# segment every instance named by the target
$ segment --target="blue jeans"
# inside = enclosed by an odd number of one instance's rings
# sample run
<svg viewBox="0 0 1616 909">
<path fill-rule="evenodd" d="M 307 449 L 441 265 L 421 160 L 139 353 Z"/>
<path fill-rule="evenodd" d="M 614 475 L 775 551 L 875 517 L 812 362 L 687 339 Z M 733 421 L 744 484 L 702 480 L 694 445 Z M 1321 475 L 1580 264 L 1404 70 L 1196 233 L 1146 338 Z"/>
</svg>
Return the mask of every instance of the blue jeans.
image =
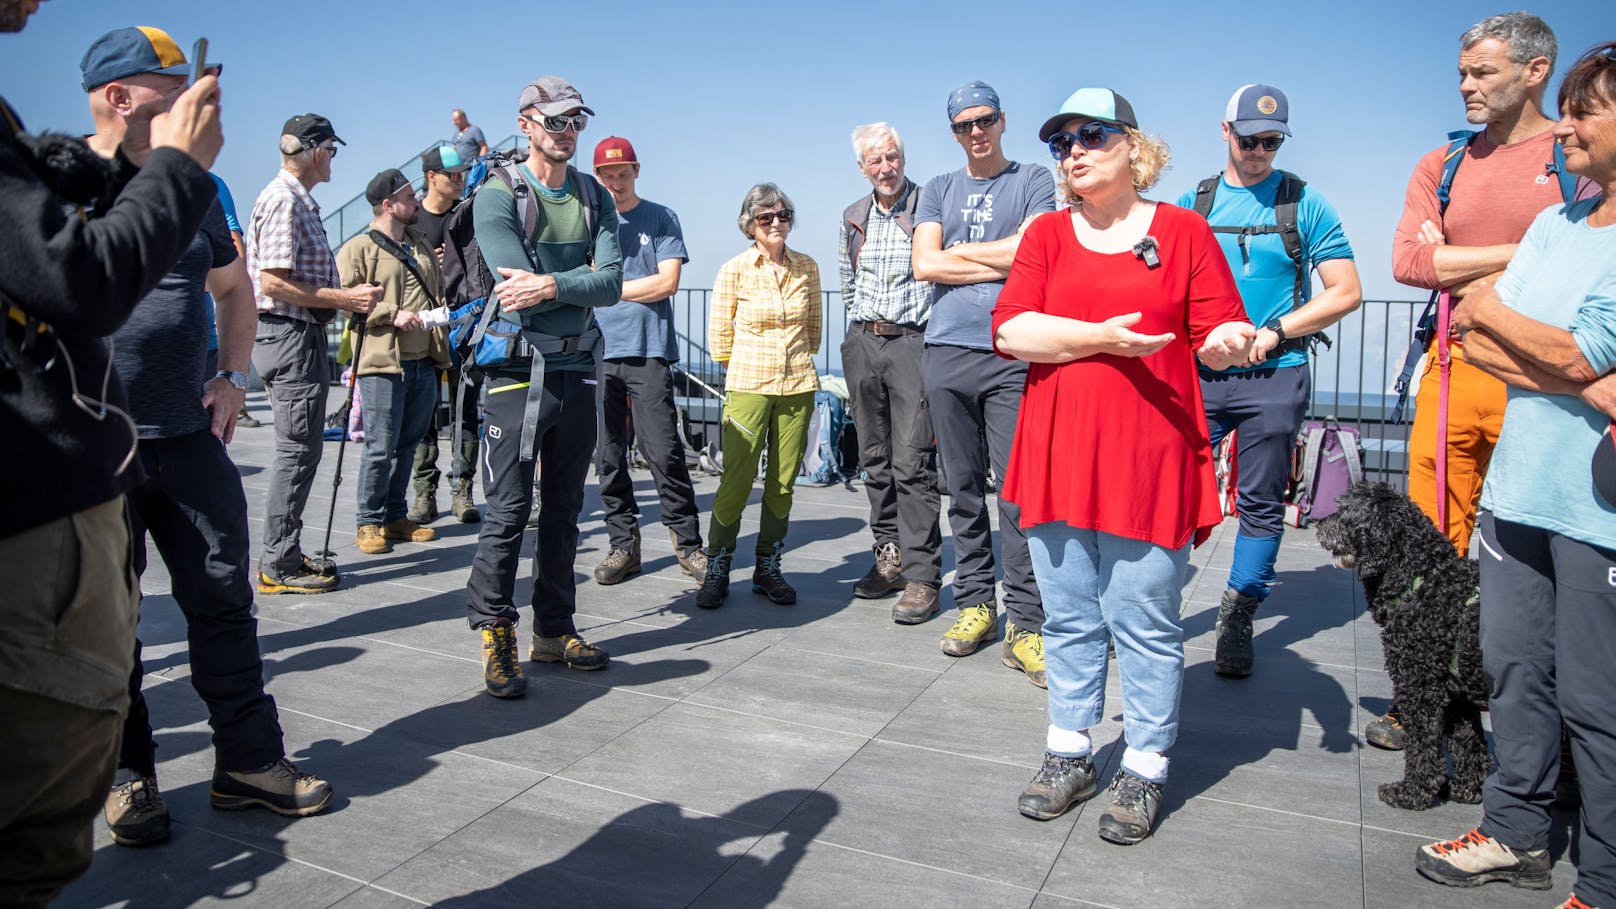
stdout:
<svg viewBox="0 0 1616 909">
<path fill-rule="evenodd" d="M 437 398 L 435 367 L 429 359 L 402 362 L 403 375 L 369 375 L 359 377 L 365 441 L 358 472 L 356 522 L 358 526 L 385 524 L 406 517 L 406 492 L 412 472 L 416 447 L 429 430 Z"/>
<path fill-rule="evenodd" d="M 1029 551 L 1046 616 L 1043 626 L 1050 723 L 1067 730 L 1087 730 L 1103 720 L 1108 656 L 1108 635 L 1115 640 L 1122 689 L 1125 741 L 1139 751 L 1166 752 L 1176 739 L 1183 677 L 1183 633 L 1179 618 L 1182 586 L 1191 546 L 1171 550 L 1149 543 L 1051 521 L 1028 529 Z"/>
</svg>

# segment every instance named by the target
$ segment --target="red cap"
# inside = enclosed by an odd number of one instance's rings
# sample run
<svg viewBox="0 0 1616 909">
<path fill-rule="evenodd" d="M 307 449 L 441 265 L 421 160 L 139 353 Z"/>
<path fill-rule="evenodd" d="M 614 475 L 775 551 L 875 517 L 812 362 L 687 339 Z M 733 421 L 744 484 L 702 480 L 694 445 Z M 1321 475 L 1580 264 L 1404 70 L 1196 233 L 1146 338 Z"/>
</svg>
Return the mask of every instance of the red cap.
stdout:
<svg viewBox="0 0 1616 909">
<path fill-rule="evenodd" d="M 637 158 L 633 147 L 628 140 L 620 137 L 609 136 L 597 144 L 594 152 L 593 167 L 597 169 L 603 165 L 620 164 L 638 164 Z"/>
</svg>

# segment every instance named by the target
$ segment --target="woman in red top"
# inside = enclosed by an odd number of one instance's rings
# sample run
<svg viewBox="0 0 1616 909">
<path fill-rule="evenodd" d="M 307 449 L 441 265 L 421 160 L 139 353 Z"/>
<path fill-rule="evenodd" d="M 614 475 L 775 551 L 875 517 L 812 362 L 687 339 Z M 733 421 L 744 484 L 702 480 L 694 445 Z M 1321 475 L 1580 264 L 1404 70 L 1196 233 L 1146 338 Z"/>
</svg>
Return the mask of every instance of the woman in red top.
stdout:
<svg viewBox="0 0 1616 909">
<path fill-rule="evenodd" d="M 1074 93 L 1039 132 L 1058 162 L 1069 209 L 1039 217 L 1026 232 L 993 316 L 998 353 L 1031 363 L 1003 494 L 1019 506 L 1047 616 L 1044 626 L 1050 721 L 1045 762 L 1018 802 L 1023 815 L 1051 819 L 1096 791 L 1089 728 L 1102 719 L 1109 638 L 1115 641 L 1123 698 L 1126 751 L 1099 825 L 1102 838 L 1127 845 L 1149 836 L 1167 773 L 1167 751 L 1175 740 L 1184 662 L 1179 607 L 1189 549 L 1221 521 L 1195 359 L 1217 370 L 1246 361 L 1253 336 L 1229 268 L 1206 222 L 1191 211 L 1142 199 L 1168 159 L 1165 145 L 1142 134 L 1129 102 L 1108 89 L 1086 88 Z"/>
</svg>

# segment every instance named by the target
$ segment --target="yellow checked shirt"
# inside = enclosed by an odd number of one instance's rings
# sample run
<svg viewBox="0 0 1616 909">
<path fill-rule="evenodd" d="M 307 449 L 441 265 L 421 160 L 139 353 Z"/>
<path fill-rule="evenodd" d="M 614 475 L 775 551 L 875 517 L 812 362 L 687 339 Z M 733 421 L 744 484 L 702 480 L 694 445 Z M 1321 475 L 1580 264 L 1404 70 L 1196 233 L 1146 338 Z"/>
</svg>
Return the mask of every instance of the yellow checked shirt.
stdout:
<svg viewBox="0 0 1616 909">
<path fill-rule="evenodd" d="M 711 359 L 727 365 L 726 390 L 769 395 L 787 395 L 817 390 L 819 385 L 813 358 L 822 340 L 823 300 L 817 265 L 811 257 L 786 248 L 784 271 L 779 273 L 755 244 L 724 264 L 715 278 L 708 330 L 708 343 Z"/>
</svg>

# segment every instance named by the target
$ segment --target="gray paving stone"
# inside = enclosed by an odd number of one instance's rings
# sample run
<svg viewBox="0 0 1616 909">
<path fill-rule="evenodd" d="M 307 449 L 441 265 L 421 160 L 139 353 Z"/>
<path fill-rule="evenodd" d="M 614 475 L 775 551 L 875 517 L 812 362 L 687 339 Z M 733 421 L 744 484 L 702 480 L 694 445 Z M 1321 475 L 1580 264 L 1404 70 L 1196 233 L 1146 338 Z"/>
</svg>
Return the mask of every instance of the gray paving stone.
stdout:
<svg viewBox="0 0 1616 909">
<path fill-rule="evenodd" d="M 1047 695 L 1001 667 L 995 672 L 969 673 L 958 667 L 985 658 L 972 656 L 943 674 L 879 733 L 880 740 L 953 752 L 973 757 L 1036 768 L 1040 762 L 1047 729 Z M 1106 735 L 1104 726 L 1096 730 L 1096 736 Z"/>
<path fill-rule="evenodd" d="M 333 909 L 413 909 L 427 904 L 422 901 L 416 900 L 370 886 L 366 886 L 359 889 L 336 903 L 332 904 Z"/>
<path fill-rule="evenodd" d="M 783 648 L 771 648 L 756 655 L 688 697 L 688 703 L 717 707 L 872 737 L 938 677 L 937 672 Z"/>
</svg>

